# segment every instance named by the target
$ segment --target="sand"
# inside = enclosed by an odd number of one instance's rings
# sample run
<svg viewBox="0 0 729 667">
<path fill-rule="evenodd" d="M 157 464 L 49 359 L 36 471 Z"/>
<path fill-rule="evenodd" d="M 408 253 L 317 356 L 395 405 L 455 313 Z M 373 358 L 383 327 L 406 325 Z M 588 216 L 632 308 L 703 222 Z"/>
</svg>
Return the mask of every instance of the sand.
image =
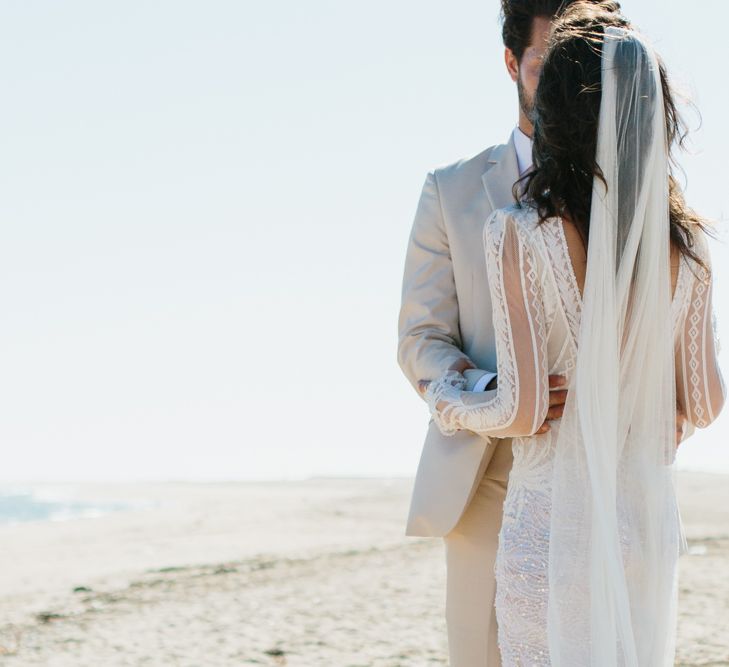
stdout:
<svg viewBox="0 0 729 667">
<path fill-rule="evenodd" d="M 67 485 L 66 492 L 80 499 L 152 502 L 152 508 L 118 512 L 97 518 L 0 526 L 0 664 L 13 667 L 150 665 L 190 667 L 285 665 L 292 667 L 418 667 L 447 664 L 447 643 L 444 618 L 445 570 L 442 539 L 407 537 L 403 534 L 412 479 L 373 480 L 318 479 L 299 482 L 199 484 Z M 691 554 L 682 558 L 677 665 L 729 665 L 729 476 L 680 472 L 679 493 Z"/>
</svg>

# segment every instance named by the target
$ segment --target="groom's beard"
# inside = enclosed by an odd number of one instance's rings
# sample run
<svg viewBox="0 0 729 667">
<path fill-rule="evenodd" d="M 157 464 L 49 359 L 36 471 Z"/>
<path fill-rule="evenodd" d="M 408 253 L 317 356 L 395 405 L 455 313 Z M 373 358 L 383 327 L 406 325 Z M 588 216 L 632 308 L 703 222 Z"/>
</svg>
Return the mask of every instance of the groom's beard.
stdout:
<svg viewBox="0 0 729 667">
<path fill-rule="evenodd" d="M 520 76 L 518 76 L 516 81 L 517 85 L 518 99 L 520 108 L 529 121 L 534 124 L 535 120 L 534 101 L 533 96 L 530 97 L 523 86 Z"/>
</svg>

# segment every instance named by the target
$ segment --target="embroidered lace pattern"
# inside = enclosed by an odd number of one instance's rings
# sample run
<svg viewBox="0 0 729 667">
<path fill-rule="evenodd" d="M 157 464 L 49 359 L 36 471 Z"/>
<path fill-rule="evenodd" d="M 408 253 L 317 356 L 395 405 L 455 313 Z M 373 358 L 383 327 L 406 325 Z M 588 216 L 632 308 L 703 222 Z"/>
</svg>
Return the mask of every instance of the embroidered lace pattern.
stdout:
<svg viewBox="0 0 729 667">
<path fill-rule="evenodd" d="M 425 395 L 435 422 L 442 433 L 448 435 L 463 428 L 482 434 L 496 436 L 533 433 L 543 423 L 548 407 L 547 354 L 547 326 L 541 289 L 547 265 L 529 238 L 537 230 L 514 222 L 511 216 L 495 215 L 484 228 L 484 248 L 489 282 L 492 292 L 497 351 L 498 392 L 491 400 L 483 401 L 483 393 L 462 391 L 464 384 L 455 371 L 449 371 L 430 383 Z M 524 337 L 528 344 L 516 346 L 515 336 Z M 440 411 L 436 407 L 442 402 L 446 405 Z"/>
<path fill-rule="evenodd" d="M 681 266 L 684 274 L 691 274 L 681 292 L 682 308 L 674 312 L 674 317 L 680 320 L 676 359 L 678 397 L 686 412 L 689 421 L 699 428 L 705 427 L 715 419 L 726 394 L 726 387 L 715 361 L 719 348 L 719 344 L 712 304 L 712 285 L 710 273 L 698 263 L 692 262 L 692 268 Z M 710 268 L 710 258 L 707 241 L 702 234 L 698 232 L 695 251 Z"/>
<path fill-rule="evenodd" d="M 534 209 L 511 207 L 493 213 L 484 227 L 484 242 L 496 334 L 498 385 L 497 392 L 465 392 L 465 378 L 457 371 L 447 371 L 430 383 L 425 395 L 434 419 L 442 433 L 449 436 L 460 428 L 498 437 L 512 437 L 513 465 L 508 482 L 495 566 L 498 639 L 504 667 L 550 665 L 546 631 L 547 583 L 552 461 L 560 421 L 552 421 L 549 433 L 533 435 L 545 419 L 548 403 L 547 373 L 566 375 L 568 383 L 574 368 L 582 302 L 572 266 L 561 221 L 555 217 L 538 226 Z M 690 422 L 700 427 L 712 418 L 718 396 L 722 401 L 726 391 L 717 364 L 711 318 L 711 285 L 702 269 L 694 262 L 680 269 L 672 306 L 675 327 L 678 396 L 684 396 Z M 708 260 L 707 244 L 700 242 L 702 256 Z"/>
</svg>

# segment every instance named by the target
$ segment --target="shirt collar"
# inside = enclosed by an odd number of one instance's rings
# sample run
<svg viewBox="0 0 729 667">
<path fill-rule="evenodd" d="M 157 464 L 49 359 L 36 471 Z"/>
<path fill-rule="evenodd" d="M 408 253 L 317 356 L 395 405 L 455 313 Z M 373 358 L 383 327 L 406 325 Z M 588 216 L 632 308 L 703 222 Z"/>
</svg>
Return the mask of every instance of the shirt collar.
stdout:
<svg viewBox="0 0 729 667">
<path fill-rule="evenodd" d="M 521 177 L 532 165 L 532 141 L 518 126 L 513 130 L 514 143 L 516 151 L 519 171 Z"/>
</svg>

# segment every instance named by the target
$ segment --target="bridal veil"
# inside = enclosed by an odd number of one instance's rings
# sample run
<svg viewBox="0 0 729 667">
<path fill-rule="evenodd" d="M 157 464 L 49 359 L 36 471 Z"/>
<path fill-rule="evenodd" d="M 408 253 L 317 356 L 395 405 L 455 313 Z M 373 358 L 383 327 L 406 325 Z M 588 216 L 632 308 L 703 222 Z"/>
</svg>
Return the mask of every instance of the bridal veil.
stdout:
<svg viewBox="0 0 729 667">
<path fill-rule="evenodd" d="M 669 223 L 669 150 L 659 66 L 654 51 L 642 36 L 632 30 L 610 27 L 605 30 L 602 57 L 602 90 L 596 158 L 605 180 L 594 177 L 586 276 L 576 364 L 556 444 L 550 527 L 548 633 L 552 664 L 556 667 L 661 667 L 674 664 L 678 549 L 685 546 L 674 489 L 676 396 L 671 310 Z"/>
</svg>

